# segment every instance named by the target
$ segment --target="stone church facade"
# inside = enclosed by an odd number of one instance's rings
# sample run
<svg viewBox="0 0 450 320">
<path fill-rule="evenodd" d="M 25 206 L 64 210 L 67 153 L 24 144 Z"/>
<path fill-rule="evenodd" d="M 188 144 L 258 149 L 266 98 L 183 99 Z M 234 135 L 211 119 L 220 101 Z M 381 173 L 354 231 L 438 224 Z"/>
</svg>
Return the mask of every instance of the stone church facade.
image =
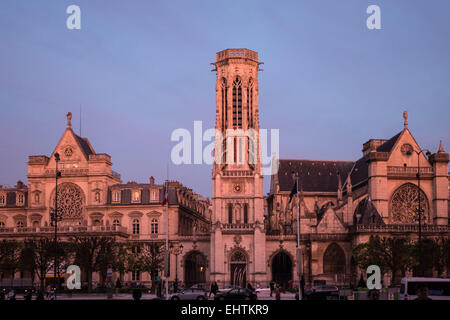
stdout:
<svg viewBox="0 0 450 320">
<path fill-rule="evenodd" d="M 389 139 L 372 139 L 363 144 L 361 157 L 355 161 L 308 160 L 274 158 L 279 170 L 271 176 L 269 195 L 264 195 L 261 168 L 261 143 L 259 137 L 258 74 L 260 64 L 257 52 L 246 49 L 227 49 L 216 54 L 216 125 L 215 162 L 212 168 L 212 199 L 204 198 L 175 180 L 168 183 L 168 231 L 165 226 L 164 185 L 150 177 L 148 183 L 124 182 L 112 169 L 111 156 L 95 152 L 88 139 L 76 135 L 71 127 L 71 113 L 67 117 L 67 127 L 52 154 L 28 157 L 28 185 L 20 182 L 14 187 L 0 187 L 0 239 L 23 239 L 53 234 L 50 217 L 55 201 L 55 170 L 62 172 L 58 182 L 58 211 L 63 215 L 57 229 L 61 239 L 76 235 L 111 236 L 118 241 L 134 243 L 141 242 L 164 241 L 167 233 L 172 247 L 184 246 L 179 256 L 170 255 L 170 282 L 176 278 L 188 285 L 217 281 L 219 286 L 252 284 L 264 286 L 273 280 L 286 285 L 291 280 L 297 283 L 297 226 L 299 222 L 303 274 L 307 284 L 350 284 L 358 279 L 359 273 L 352 259 L 352 248 L 358 244 L 366 242 L 371 235 L 418 237 L 417 208 L 419 197 L 423 211 L 422 231 L 425 237 L 450 236 L 448 155 L 440 144 L 436 152 L 428 154 L 422 151 L 408 127 L 408 116 L 405 111 L 402 130 Z M 130 272 L 121 279 L 126 282 L 150 282 L 150 275 Z M 296 173 L 299 181 L 296 199 L 289 201 Z M 62 159 L 56 164 L 54 155 L 57 151 Z M 296 203 L 298 203 L 300 222 L 296 217 Z M 418 172 L 420 179 L 420 197 L 418 190 Z"/>
</svg>

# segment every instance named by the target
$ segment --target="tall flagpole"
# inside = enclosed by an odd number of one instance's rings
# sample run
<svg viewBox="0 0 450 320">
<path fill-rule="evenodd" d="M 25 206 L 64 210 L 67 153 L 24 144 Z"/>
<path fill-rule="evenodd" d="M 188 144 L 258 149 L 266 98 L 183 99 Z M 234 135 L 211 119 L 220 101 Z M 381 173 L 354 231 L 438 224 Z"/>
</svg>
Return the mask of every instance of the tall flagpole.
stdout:
<svg viewBox="0 0 450 320">
<path fill-rule="evenodd" d="M 167 174 L 166 187 L 167 197 L 165 213 L 166 213 L 166 241 L 165 245 L 166 259 L 165 258 L 166 262 L 165 287 L 165 291 L 166 299 L 170 298 L 169 297 L 168 288 L 169 263 L 169 258 L 170 260 L 169 251 L 169 218 L 168 209 L 169 203 L 168 199 L 169 195 L 169 166 L 167 163 Z"/>
</svg>

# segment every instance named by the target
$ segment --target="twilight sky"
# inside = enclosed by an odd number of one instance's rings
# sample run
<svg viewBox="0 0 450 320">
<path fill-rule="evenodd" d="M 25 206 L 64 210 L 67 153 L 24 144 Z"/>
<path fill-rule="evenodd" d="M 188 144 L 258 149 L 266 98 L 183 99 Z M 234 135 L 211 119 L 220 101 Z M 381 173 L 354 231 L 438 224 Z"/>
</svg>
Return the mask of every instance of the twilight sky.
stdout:
<svg viewBox="0 0 450 320">
<path fill-rule="evenodd" d="M 26 180 L 28 155 L 50 154 L 66 127 L 65 113 L 72 110 L 74 131 L 79 134 L 79 110 L 82 105 L 82 136 L 87 136 L 97 152 L 111 154 L 114 170 L 121 173 L 123 181 L 147 182 L 152 174 L 160 184 L 166 177 L 166 168 L 174 142 L 169 141 L 173 129 L 185 128 L 193 132 L 193 120 L 203 120 L 203 129 L 215 126 L 215 74 L 209 64 L 215 60 L 215 53 L 227 48 L 247 48 L 258 51 L 265 70 L 259 73 L 260 95 L 260 123 L 262 128 L 280 128 L 280 158 L 355 160 L 361 156 L 362 144 L 370 138 L 390 138 L 403 128 L 402 110 L 409 110 L 409 127 L 422 147 L 436 151 L 441 139 L 446 151 L 450 151 L 450 0 L 349 0 L 255 1 L 133 0 L 0 0 L 0 184 L 13 186 L 18 179 Z M 171 165 L 169 171 L 170 177 L 206 196 L 211 196 L 211 167 L 206 165 Z M 380 5 L 382 30 L 368 30 L 366 8 L 372 4 Z M 81 7 L 81 30 L 68 30 L 66 9 L 71 3 Z M 267 193 L 269 180 L 264 181 Z"/>
</svg>

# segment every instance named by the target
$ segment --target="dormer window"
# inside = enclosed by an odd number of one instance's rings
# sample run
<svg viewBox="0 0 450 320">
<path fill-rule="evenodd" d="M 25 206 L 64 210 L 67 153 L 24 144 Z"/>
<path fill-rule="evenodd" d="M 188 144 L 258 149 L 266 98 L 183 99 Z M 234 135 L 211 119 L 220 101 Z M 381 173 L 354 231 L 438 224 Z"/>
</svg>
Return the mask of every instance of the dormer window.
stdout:
<svg viewBox="0 0 450 320">
<path fill-rule="evenodd" d="M 113 194 L 113 202 L 120 202 L 120 192 L 118 191 L 114 191 Z"/>
<path fill-rule="evenodd" d="M 132 198 L 133 202 L 139 202 L 140 200 L 140 191 L 136 190 L 137 191 L 133 191 L 133 195 Z"/>
<path fill-rule="evenodd" d="M 4 193 L 0 193 L 0 206 L 4 206 L 6 203 L 6 195 Z"/>
<path fill-rule="evenodd" d="M 158 192 L 157 190 L 153 190 L 151 194 L 151 200 L 154 201 L 158 201 Z"/>
<path fill-rule="evenodd" d="M 20 206 L 24 205 L 24 194 L 22 193 L 18 193 L 17 196 L 17 205 Z"/>
</svg>

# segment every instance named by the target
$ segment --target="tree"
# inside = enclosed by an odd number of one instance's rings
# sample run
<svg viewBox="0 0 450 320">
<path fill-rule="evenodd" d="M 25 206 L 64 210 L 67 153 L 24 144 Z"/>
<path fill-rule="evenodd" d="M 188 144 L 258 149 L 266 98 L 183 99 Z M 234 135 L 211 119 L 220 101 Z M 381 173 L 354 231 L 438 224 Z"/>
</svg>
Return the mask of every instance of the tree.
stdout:
<svg viewBox="0 0 450 320">
<path fill-rule="evenodd" d="M 378 265 L 383 276 L 386 272 L 390 271 L 392 275 L 391 284 L 397 284 L 397 274 L 400 270 L 403 276 L 412 265 L 412 261 L 411 257 L 412 247 L 408 239 L 399 237 L 390 238 L 375 236 L 371 236 L 369 242 L 361 244 L 355 247 L 353 251 L 353 257 L 360 269 L 366 270 L 369 265 Z"/>
<path fill-rule="evenodd" d="M 401 271 L 402 276 L 405 276 L 406 271 L 410 269 L 412 265 L 411 253 L 412 247 L 410 241 L 406 238 L 397 237 L 391 238 L 386 238 L 384 237 L 381 241 L 381 245 L 384 263 L 388 270 L 391 271 L 392 276 L 391 283 L 393 284 L 397 284 L 397 275 L 398 271 Z"/>
<path fill-rule="evenodd" d="M 57 259 L 59 267 L 63 267 L 67 260 L 69 252 L 67 243 L 57 241 L 55 249 L 55 244 L 54 239 L 47 237 L 36 239 L 29 239 L 24 241 L 19 261 L 20 270 L 31 272 L 33 280 L 36 275 L 40 281 L 40 289 L 44 290 L 46 274 L 53 270 L 54 266 L 55 255 L 57 255 Z"/>
<path fill-rule="evenodd" d="M 0 272 L 14 278 L 14 273 L 18 270 L 19 264 L 20 252 L 21 244 L 14 240 L 10 241 L 4 240 L 0 242 Z"/>
<path fill-rule="evenodd" d="M 106 272 L 106 264 L 114 264 L 115 257 L 114 253 L 115 241 L 112 237 L 102 237 L 86 236 L 84 237 L 77 237 L 73 239 L 73 243 L 75 262 L 83 271 L 86 277 L 88 285 L 88 291 L 90 292 L 92 288 L 92 272 L 98 271 L 103 276 Z"/>
<path fill-rule="evenodd" d="M 435 239 L 431 238 L 423 239 L 422 242 L 422 254 L 420 254 L 420 247 L 418 241 L 415 242 L 413 246 L 414 271 L 423 271 L 423 276 L 432 276 L 434 270 L 437 272 L 438 276 L 443 276 L 446 269 L 447 271 L 447 275 L 450 269 L 450 238 L 441 237 Z"/>
<path fill-rule="evenodd" d="M 164 242 L 147 242 L 138 244 L 131 245 L 128 249 L 127 271 L 149 272 L 152 282 L 152 290 L 156 287 L 155 284 L 156 278 L 159 272 L 163 270 L 164 266 Z"/>
</svg>

